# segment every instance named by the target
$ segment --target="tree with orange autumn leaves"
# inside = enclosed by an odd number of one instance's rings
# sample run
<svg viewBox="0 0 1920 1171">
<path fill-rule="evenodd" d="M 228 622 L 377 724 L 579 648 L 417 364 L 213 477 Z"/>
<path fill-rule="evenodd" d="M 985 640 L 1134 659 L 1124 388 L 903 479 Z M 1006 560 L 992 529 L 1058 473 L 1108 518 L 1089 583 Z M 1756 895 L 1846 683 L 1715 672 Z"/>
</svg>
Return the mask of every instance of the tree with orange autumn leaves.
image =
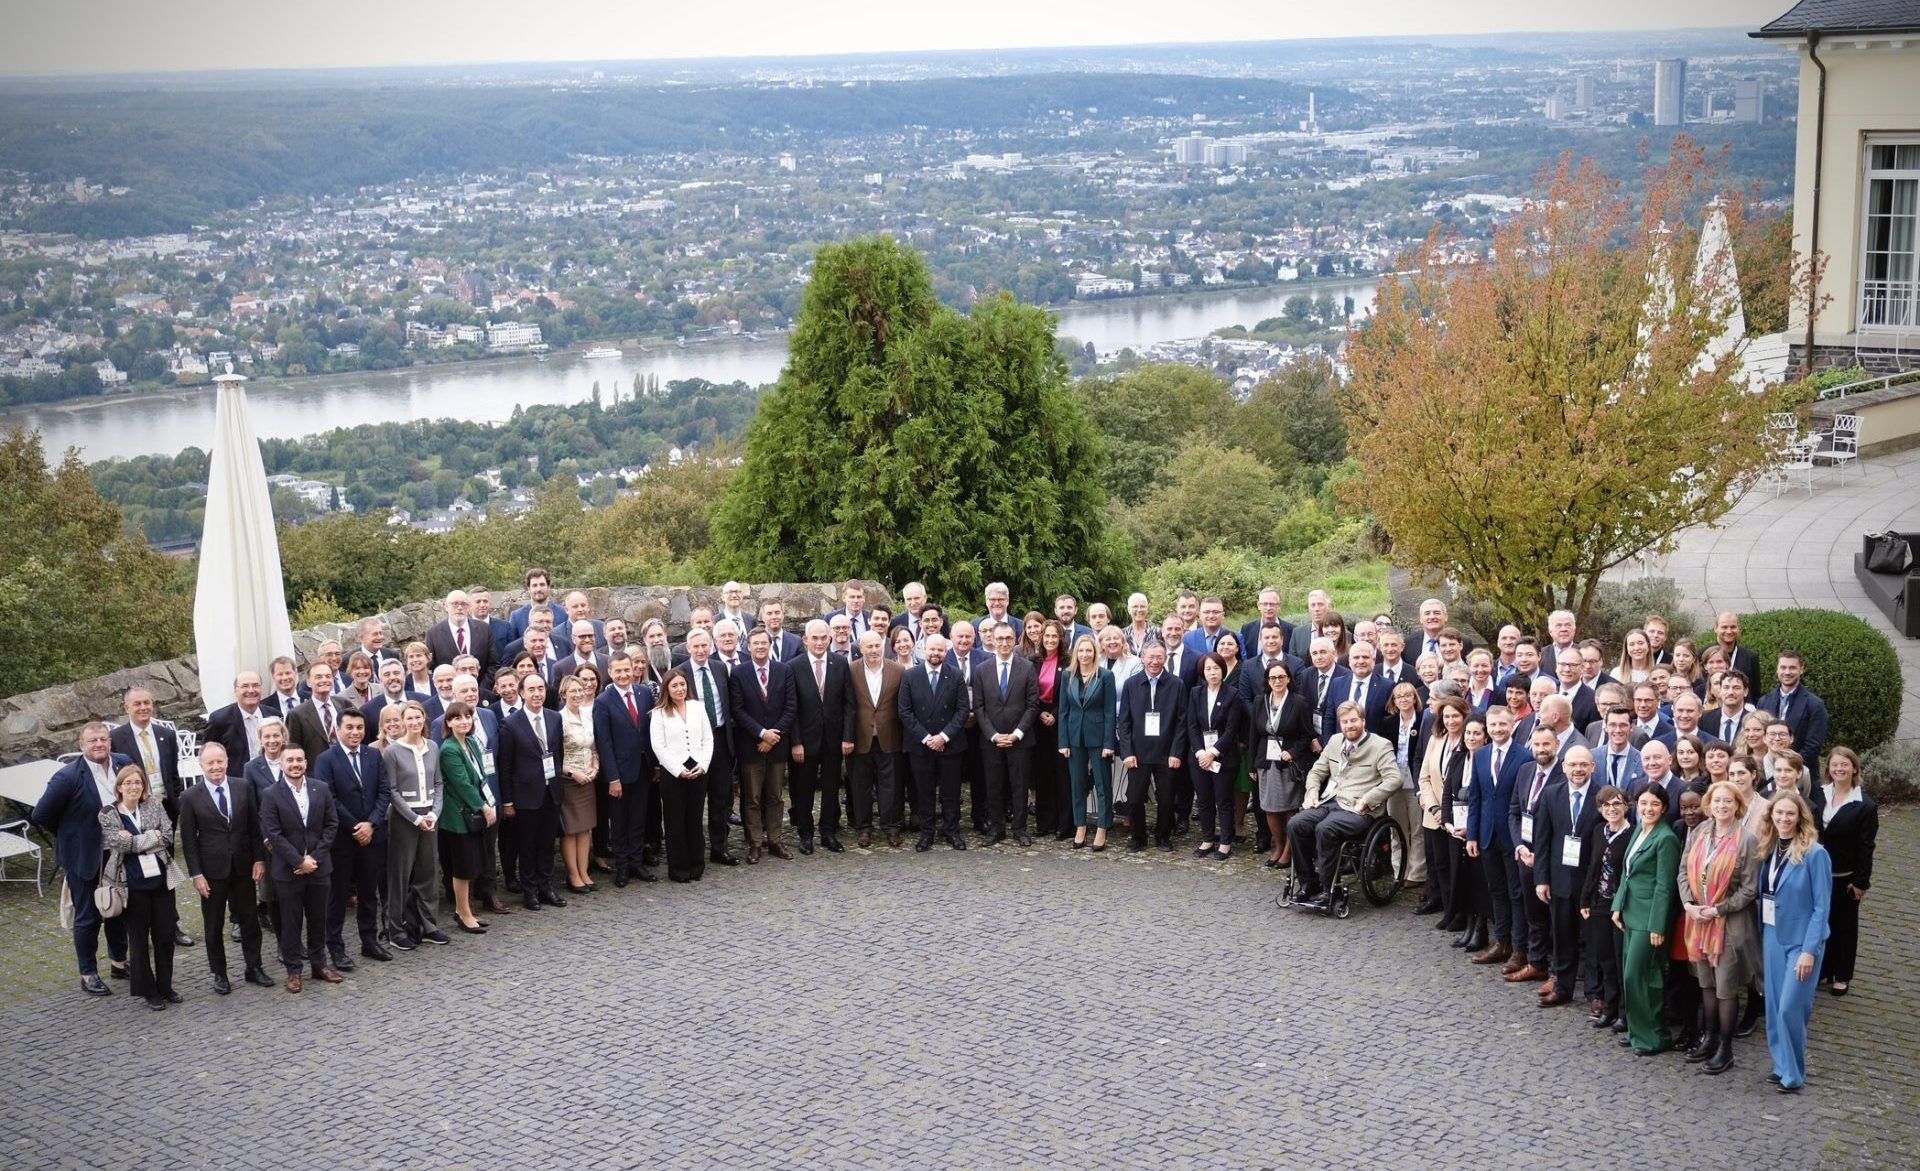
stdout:
<svg viewBox="0 0 1920 1171">
<path fill-rule="evenodd" d="M 1343 400 L 1361 476 L 1352 490 L 1385 530 L 1400 564 L 1445 577 L 1526 629 L 1543 629 L 1548 612 L 1564 607 L 1585 618 L 1603 573 L 1639 555 L 1669 551 L 1681 529 L 1720 517 L 1765 470 L 1774 454 L 1765 432 L 1778 395 L 1750 392 L 1734 355 L 1702 357 L 1723 328 L 1727 290 L 1691 279 L 1712 172 L 1696 148 L 1682 139 L 1664 165 L 1649 168 L 1638 200 L 1588 162 L 1559 161 L 1536 198 L 1497 231 L 1487 257 L 1469 257 L 1436 233 L 1379 288 L 1375 313 L 1349 344 L 1350 377 Z"/>
</svg>

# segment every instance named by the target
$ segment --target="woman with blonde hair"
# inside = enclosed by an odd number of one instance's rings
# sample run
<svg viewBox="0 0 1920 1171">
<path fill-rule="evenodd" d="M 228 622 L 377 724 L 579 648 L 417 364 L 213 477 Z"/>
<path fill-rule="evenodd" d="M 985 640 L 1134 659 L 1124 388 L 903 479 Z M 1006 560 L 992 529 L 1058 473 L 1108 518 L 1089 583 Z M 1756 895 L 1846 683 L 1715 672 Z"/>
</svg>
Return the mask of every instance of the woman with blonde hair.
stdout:
<svg viewBox="0 0 1920 1171">
<path fill-rule="evenodd" d="M 1705 1027 L 1699 1042 L 1685 1057 L 1690 1064 L 1704 1062 L 1707 1074 L 1719 1074 L 1731 1067 L 1739 993 L 1750 984 L 1761 968 L 1760 944 L 1752 910 L 1757 891 L 1755 860 L 1758 839 L 1742 822 L 1748 797 L 1735 783 L 1719 782 L 1709 788 L 1705 801 L 1708 815 L 1689 835 L 1681 860 L 1679 883 L 1687 952 L 1706 1001 Z"/>
<path fill-rule="evenodd" d="M 1766 1030 L 1773 1070 L 1769 1077 L 1783 1094 L 1797 1092 L 1804 1083 L 1806 1034 L 1828 933 L 1832 877 L 1831 858 L 1818 840 L 1818 825 L 1811 804 L 1795 790 L 1776 795 L 1768 805 L 1766 823 L 1759 839 L 1760 898 L 1764 963 Z"/>
</svg>

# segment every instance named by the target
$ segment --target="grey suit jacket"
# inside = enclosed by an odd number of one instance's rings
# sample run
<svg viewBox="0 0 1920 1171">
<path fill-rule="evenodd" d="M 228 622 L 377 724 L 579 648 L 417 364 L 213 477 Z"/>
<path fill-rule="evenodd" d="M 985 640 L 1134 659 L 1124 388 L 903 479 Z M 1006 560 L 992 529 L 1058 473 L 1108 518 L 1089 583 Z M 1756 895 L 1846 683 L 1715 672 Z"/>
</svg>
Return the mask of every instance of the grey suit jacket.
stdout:
<svg viewBox="0 0 1920 1171">
<path fill-rule="evenodd" d="M 428 739 L 424 760 L 426 776 L 421 777 L 412 748 L 400 741 L 390 744 L 381 754 L 390 786 L 392 814 L 416 826 L 424 814 L 430 813 L 437 819 L 441 812 L 444 798 L 437 745 Z"/>
</svg>

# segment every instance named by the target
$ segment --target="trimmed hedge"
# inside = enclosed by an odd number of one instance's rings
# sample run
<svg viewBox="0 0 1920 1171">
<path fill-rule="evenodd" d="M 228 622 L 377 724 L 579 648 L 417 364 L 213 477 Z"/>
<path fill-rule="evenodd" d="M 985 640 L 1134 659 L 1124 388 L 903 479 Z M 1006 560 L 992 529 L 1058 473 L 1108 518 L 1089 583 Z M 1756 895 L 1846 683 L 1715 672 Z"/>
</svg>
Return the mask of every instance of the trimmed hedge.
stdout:
<svg viewBox="0 0 1920 1171">
<path fill-rule="evenodd" d="M 1777 652 L 1790 648 L 1798 651 L 1805 661 L 1804 684 L 1825 701 L 1831 717 L 1828 746 L 1845 745 L 1864 752 L 1890 740 L 1897 729 L 1903 692 L 1900 664 L 1889 638 L 1860 617 L 1841 612 L 1811 609 L 1782 609 L 1742 615 L 1740 645 L 1753 650 L 1760 660 L 1761 681 L 1756 696 L 1774 688 Z"/>
</svg>

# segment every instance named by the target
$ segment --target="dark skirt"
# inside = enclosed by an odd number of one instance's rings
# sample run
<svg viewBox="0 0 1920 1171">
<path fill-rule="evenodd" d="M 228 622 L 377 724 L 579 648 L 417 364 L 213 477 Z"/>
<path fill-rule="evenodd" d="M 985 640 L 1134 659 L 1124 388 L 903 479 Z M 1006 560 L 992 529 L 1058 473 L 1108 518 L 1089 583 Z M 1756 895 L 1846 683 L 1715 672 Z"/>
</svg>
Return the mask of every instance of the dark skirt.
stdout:
<svg viewBox="0 0 1920 1171">
<path fill-rule="evenodd" d="M 482 869 L 484 848 L 484 832 L 439 833 L 450 876 L 455 879 L 470 881 L 478 877 Z"/>
</svg>

